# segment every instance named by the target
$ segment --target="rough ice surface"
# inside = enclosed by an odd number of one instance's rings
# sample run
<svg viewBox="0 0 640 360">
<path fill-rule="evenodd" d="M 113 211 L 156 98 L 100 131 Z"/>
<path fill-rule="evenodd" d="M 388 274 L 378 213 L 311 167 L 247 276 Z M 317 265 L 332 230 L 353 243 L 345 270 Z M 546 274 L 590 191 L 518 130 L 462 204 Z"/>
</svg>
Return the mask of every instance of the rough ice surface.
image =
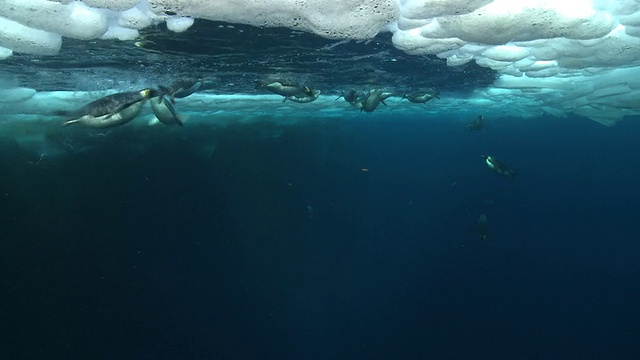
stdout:
<svg viewBox="0 0 640 360">
<path fill-rule="evenodd" d="M 612 125 L 627 115 L 640 114 L 640 5 L 637 0 L 608 1 L 604 0 L 370 0 L 231 0 L 221 1 L 199 0 L 86 0 L 80 1 L 58 0 L 0 0 L 0 59 L 19 53 L 44 55 L 58 53 L 63 37 L 88 40 L 98 38 L 135 39 L 139 29 L 164 21 L 172 31 L 187 31 L 194 18 L 198 18 L 261 26 L 283 26 L 336 39 L 370 39 L 380 32 L 392 31 L 394 45 L 410 54 L 421 55 L 435 55 L 446 60 L 450 66 L 458 66 L 472 61 L 495 70 L 500 74 L 492 89 L 477 89 L 474 95 L 480 103 L 505 104 L 519 108 L 520 116 L 533 116 L 541 112 L 559 116 L 571 113 L 583 115 L 606 125 Z"/>
</svg>

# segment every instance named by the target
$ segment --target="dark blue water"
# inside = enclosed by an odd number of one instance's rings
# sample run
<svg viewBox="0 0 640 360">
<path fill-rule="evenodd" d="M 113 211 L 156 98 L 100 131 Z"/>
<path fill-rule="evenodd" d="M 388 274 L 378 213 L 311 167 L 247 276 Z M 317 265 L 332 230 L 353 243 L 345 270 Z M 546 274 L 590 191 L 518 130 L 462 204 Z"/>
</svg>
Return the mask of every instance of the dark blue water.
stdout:
<svg viewBox="0 0 640 360">
<path fill-rule="evenodd" d="M 197 135 L 198 129 L 185 128 L 192 142 L 174 132 L 161 138 L 136 139 L 123 129 L 121 137 L 87 152 L 33 165 L 24 161 L 23 151 L 9 141 L 2 142 L 0 154 L 0 356 L 4 359 L 556 359 L 636 359 L 640 351 L 640 255 L 638 142 L 640 123 L 630 120 L 610 129 L 583 119 L 494 119 L 484 132 L 468 132 L 461 123 L 446 119 L 375 119 L 363 115 L 361 121 L 318 121 L 282 128 L 270 123 L 232 126 L 207 137 Z M 480 154 L 494 155 L 519 172 L 514 180 L 497 176 L 486 167 Z M 476 220 L 484 212 L 488 219 L 488 239 L 481 240 Z M 135 157 L 117 141 L 144 144 Z M 218 143 L 214 154 L 201 152 L 203 142 Z"/>
</svg>

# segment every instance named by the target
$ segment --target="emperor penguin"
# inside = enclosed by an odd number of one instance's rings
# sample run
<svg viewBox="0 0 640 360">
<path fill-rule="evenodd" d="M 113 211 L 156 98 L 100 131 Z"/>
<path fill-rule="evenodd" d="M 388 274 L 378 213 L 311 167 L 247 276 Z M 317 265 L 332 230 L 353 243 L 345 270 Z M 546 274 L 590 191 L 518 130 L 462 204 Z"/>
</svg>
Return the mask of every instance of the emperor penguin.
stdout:
<svg viewBox="0 0 640 360">
<path fill-rule="evenodd" d="M 289 97 L 293 96 L 300 97 L 313 96 L 314 93 L 313 90 L 306 86 L 300 84 L 296 81 L 288 80 L 279 80 L 260 84 L 266 88 L 266 89 L 274 93 L 285 97 Z"/>
<path fill-rule="evenodd" d="M 177 79 L 173 81 L 166 87 L 161 89 L 167 92 L 169 96 L 169 100 L 173 103 L 175 103 L 175 98 L 183 98 L 188 96 L 192 94 L 198 90 L 202 85 L 202 81 L 193 79 L 184 78 L 182 79 Z"/>
<path fill-rule="evenodd" d="M 153 112 L 156 117 L 159 121 L 165 125 L 174 125 L 183 126 L 183 121 L 180 116 L 176 113 L 175 109 L 171 101 L 167 97 L 166 95 L 160 95 L 149 100 Z"/>
<path fill-rule="evenodd" d="M 402 99 L 408 99 L 410 102 L 415 103 L 425 103 L 433 99 L 434 98 L 440 99 L 438 95 L 439 95 L 439 92 L 425 92 L 427 93 L 419 94 L 405 94 Z"/>
<path fill-rule="evenodd" d="M 477 130 L 481 130 L 485 128 L 485 124 L 484 117 L 481 115 L 479 115 L 476 120 L 473 121 L 465 127 L 471 131 Z"/>
<path fill-rule="evenodd" d="M 358 94 L 356 90 L 352 89 L 350 89 L 350 90 L 342 92 L 342 94 L 334 100 L 339 100 L 340 98 L 344 98 L 346 102 L 352 104 L 357 101 L 358 97 Z"/>
<path fill-rule="evenodd" d="M 370 112 L 374 111 L 380 103 L 387 105 L 384 101 L 388 98 L 394 94 L 389 92 L 385 92 L 380 89 L 371 89 L 364 99 L 361 104 L 361 111 Z"/>
<path fill-rule="evenodd" d="M 491 156 L 483 155 L 479 155 L 484 158 L 486 163 L 488 167 L 498 175 L 508 177 L 514 179 L 517 173 L 508 168 L 505 164 Z"/>
<path fill-rule="evenodd" d="M 149 88 L 139 91 L 125 92 L 109 95 L 94 101 L 75 111 L 68 112 L 64 111 L 56 112 L 56 115 L 75 117 L 64 122 L 63 126 L 74 124 L 81 124 L 89 127 L 98 128 L 104 128 L 113 127 L 125 124 L 132 120 L 139 115 L 145 102 L 150 98 L 159 94 L 158 90 Z"/>
<path fill-rule="evenodd" d="M 480 237 L 480 239 L 485 240 L 488 238 L 488 220 L 487 216 L 485 212 L 484 212 L 482 213 L 481 213 L 477 220 L 477 230 Z"/>
<path fill-rule="evenodd" d="M 320 90 L 313 90 L 311 95 L 301 96 L 303 97 L 297 96 L 289 96 L 284 98 L 283 102 L 287 101 L 288 100 L 300 103 L 308 103 L 316 100 L 319 96 L 321 92 Z"/>
</svg>

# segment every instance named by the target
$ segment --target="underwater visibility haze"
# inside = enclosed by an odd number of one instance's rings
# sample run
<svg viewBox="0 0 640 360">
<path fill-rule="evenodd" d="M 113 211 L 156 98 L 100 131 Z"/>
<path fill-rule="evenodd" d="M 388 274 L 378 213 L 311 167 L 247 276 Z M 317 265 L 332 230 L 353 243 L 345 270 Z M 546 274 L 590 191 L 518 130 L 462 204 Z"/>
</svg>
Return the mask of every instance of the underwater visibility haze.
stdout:
<svg viewBox="0 0 640 360">
<path fill-rule="evenodd" d="M 288 2 L 281 0 L 259 2 L 178 0 L 0 0 L 0 359 L 637 359 L 640 354 L 640 257 L 638 137 L 640 133 L 640 5 L 635 1 L 608 1 L 406 0 Z"/>
</svg>

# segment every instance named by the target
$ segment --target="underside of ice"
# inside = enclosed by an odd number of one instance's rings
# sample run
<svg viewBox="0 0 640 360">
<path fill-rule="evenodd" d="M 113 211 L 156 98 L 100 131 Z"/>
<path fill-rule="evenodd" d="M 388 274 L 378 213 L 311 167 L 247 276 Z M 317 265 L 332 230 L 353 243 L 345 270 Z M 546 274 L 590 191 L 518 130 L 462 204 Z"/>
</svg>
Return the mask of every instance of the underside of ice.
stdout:
<svg viewBox="0 0 640 360">
<path fill-rule="evenodd" d="M 499 73 L 493 88 L 477 90 L 473 95 L 490 103 L 508 103 L 523 108 L 514 112 L 527 115 L 543 112 L 560 116 L 567 113 L 577 113 L 608 125 L 613 124 L 627 115 L 640 113 L 640 17 L 640 4 L 634 0 L 617 1 L 591 0 L 560 1 L 542 0 L 376 0 L 372 1 L 340 0 L 313 1 L 309 0 L 225 1 L 193 0 L 86 0 L 82 1 L 2 0 L 0 8 L 0 59 L 9 57 L 16 53 L 47 55 L 59 53 L 64 38 L 87 40 L 98 39 L 134 40 L 142 29 L 165 21 L 170 30 L 177 32 L 187 31 L 195 19 L 205 19 L 258 26 L 282 26 L 313 33 L 332 39 L 360 40 L 372 38 L 381 32 L 392 32 L 394 45 L 410 54 L 420 55 L 435 55 L 446 60 L 451 67 L 474 61 Z M 20 99 L 20 88 L 12 96 Z M 527 104 L 537 104 L 535 112 Z"/>
</svg>

